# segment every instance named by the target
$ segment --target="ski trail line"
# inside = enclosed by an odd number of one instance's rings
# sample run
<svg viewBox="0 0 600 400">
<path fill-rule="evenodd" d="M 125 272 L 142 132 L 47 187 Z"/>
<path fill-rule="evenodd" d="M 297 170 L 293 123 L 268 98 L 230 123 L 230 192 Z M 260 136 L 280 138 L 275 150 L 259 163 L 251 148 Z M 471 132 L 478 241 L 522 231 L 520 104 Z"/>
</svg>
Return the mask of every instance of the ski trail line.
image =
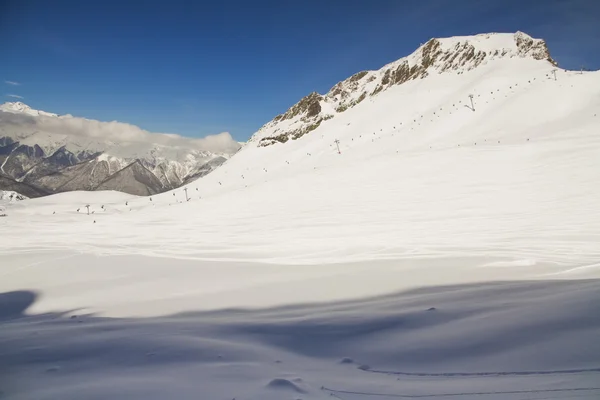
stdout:
<svg viewBox="0 0 600 400">
<path fill-rule="evenodd" d="M 468 396 L 481 396 L 488 395 L 511 394 L 522 394 L 545 393 L 570 392 L 583 392 L 600 391 L 600 387 L 581 387 L 571 388 L 549 389 L 527 390 L 500 391 L 480 392 L 459 392 L 449 393 L 427 394 L 400 394 L 382 393 L 366 392 L 343 390 L 335 389 L 326 387 L 322 387 L 322 391 L 328 391 L 331 393 L 347 394 L 369 396 L 405 398 L 426 398 L 445 397 Z"/>
<path fill-rule="evenodd" d="M 409 376 L 432 377 L 476 377 L 499 376 L 519 376 L 542 375 L 578 374 L 579 373 L 594 372 L 592 373 L 600 372 L 600 367 L 595 368 L 579 369 L 557 370 L 533 371 L 509 371 L 487 372 L 451 372 L 429 373 L 413 372 L 391 371 L 366 369 L 362 371 L 366 372 L 379 374 Z"/>
</svg>

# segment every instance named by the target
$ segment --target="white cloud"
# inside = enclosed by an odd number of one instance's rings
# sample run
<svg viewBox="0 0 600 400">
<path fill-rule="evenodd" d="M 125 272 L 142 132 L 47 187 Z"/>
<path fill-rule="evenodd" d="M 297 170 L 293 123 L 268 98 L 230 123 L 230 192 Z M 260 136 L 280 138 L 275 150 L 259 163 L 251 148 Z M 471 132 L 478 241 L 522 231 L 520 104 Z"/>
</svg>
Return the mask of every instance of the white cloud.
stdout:
<svg viewBox="0 0 600 400">
<path fill-rule="evenodd" d="M 5 80 L 4 83 L 9 85 L 16 86 L 20 86 L 20 83 L 15 81 Z"/>
<path fill-rule="evenodd" d="M 202 138 L 194 138 L 184 137 L 176 134 L 152 133 L 131 124 L 114 121 L 110 122 L 104 122 L 65 115 L 57 117 L 53 116 L 34 116 L 25 114 L 5 112 L 0 111 L 0 127 L 7 125 L 21 127 L 23 131 L 32 131 L 46 132 L 58 135 L 69 135 L 75 138 L 85 138 L 100 142 L 115 142 L 120 149 L 134 149 L 138 152 L 150 151 L 155 145 L 164 146 L 179 154 L 188 153 L 193 150 L 209 151 L 215 153 L 234 154 L 240 147 L 239 143 L 233 139 L 228 132 L 224 132 Z"/>
<path fill-rule="evenodd" d="M 6 94 L 6 96 L 19 99 L 24 99 L 24 97 L 14 94 Z"/>
</svg>

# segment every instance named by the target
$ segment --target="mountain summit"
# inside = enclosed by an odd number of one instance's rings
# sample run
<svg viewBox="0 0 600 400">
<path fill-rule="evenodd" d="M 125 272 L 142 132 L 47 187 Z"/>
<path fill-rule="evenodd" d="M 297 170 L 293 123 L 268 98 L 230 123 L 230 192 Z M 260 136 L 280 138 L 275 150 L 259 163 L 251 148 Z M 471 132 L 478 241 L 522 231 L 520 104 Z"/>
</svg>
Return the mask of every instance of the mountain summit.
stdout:
<svg viewBox="0 0 600 400">
<path fill-rule="evenodd" d="M 33 116 L 41 116 L 58 117 L 58 115 L 53 113 L 49 113 L 44 111 L 36 110 L 33 109 L 27 105 L 21 102 L 7 102 L 0 105 L 0 111 L 25 114 Z"/>
<path fill-rule="evenodd" d="M 388 64 L 376 71 L 361 71 L 335 85 L 324 95 L 314 92 L 305 97 L 283 114 L 279 115 L 260 129 L 251 140 L 257 142 L 262 147 L 297 139 L 314 130 L 323 122 L 340 114 L 362 102 L 398 85 L 439 74 L 461 75 L 468 71 L 481 67 L 487 67 L 509 61 L 519 60 L 527 62 L 540 62 L 555 66 L 558 65 L 551 57 L 544 40 L 534 38 L 522 32 L 514 33 L 492 33 L 436 39 L 431 39 L 410 55 Z"/>
</svg>

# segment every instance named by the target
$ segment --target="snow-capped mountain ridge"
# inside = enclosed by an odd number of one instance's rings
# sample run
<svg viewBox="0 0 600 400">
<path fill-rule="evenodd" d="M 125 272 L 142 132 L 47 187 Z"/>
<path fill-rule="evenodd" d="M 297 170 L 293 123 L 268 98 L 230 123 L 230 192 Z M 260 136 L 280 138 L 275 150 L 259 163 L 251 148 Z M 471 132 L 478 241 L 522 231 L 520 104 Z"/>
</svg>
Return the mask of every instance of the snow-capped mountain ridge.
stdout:
<svg viewBox="0 0 600 400">
<path fill-rule="evenodd" d="M 547 63 L 555 65 L 544 40 L 534 38 L 522 32 L 512 34 L 502 33 L 490 33 L 471 36 L 462 36 L 438 39 L 434 38 L 423 44 L 410 55 L 390 63 L 375 71 L 361 71 L 333 86 L 329 92 L 324 95 L 314 92 L 305 97 L 283 114 L 276 116 L 273 120 L 266 124 L 251 138 L 250 142 L 257 142 L 261 147 L 297 139 L 314 130 L 323 122 L 335 117 L 365 100 L 393 87 L 400 85 L 412 80 L 422 79 L 432 75 L 451 73 L 461 75 L 478 67 L 513 58 Z"/>
<path fill-rule="evenodd" d="M 203 139 L 190 139 L 168 134 L 151 134 L 133 126 L 116 122 L 105 123 L 69 115 L 59 115 L 34 109 L 21 102 L 0 104 L 0 173 L 17 181 L 47 189 L 51 192 L 70 190 L 95 190 L 98 184 L 119 171 L 139 161 L 140 165 L 161 182 L 150 190 L 151 194 L 171 189 L 211 171 L 231 156 L 239 147 L 236 142 L 220 151 L 210 151 L 204 148 Z M 84 172 L 89 175 L 79 176 Z M 161 142 L 154 143 L 154 139 Z"/>
<path fill-rule="evenodd" d="M 41 116 L 58 117 L 58 114 L 50 113 L 43 111 L 33 109 L 27 105 L 21 102 L 8 102 L 0 105 L 0 111 L 12 112 L 17 113 L 22 113 L 34 116 Z"/>
<path fill-rule="evenodd" d="M 159 163 L 162 159 L 173 159 L 181 163 L 192 154 L 206 156 L 213 154 L 227 158 L 232 154 L 227 152 L 213 152 L 196 149 L 191 149 L 154 143 L 146 143 L 135 140 L 123 140 L 119 141 L 95 139 L 81 136 L 66 134 L 59 134 L 41 131 L 35 128 L 27 129 L 22 128 L 18 131 L 7 134 L 0 127 L 0 136 L 7 136 L 24 144 L 32 146 L 35 144 L 42 148 L 46 154 L 51 154 L 63 147 L 74 154 L 84 152 L 91 154 L 100 152 L 119 157 L 132 160 L 137 158 L 152 159 Z M 76 118 L 70 115 L 61 115 L 33 109 L 24 103 L 18 102 L 8 102 L 0 105 L 0 111 L 37 117 L 48 117 L 66 120 L 79 119 L 85 121 L 99 123 L 97 121 L 81 118 Z"/>
</svg>

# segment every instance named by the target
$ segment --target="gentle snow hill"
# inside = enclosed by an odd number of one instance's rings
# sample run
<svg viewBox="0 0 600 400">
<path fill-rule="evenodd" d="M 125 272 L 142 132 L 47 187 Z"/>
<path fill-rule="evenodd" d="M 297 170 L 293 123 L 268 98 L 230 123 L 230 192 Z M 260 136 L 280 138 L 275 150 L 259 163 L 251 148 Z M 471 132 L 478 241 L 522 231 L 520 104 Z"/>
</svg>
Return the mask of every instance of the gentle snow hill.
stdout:
<svg viewBox="0 0 600 400">
<path fill-rule="evenodd" d="M 458 399 L 596 398 L 600 365 L 598 297 L 600 273 L 600 72 L 570 72 L 555 66 L 543 42 L 519 33 L 431 40 L 407 58 L 342 82 L 325 95 L 312 94 L 260 129 L 239 152 L 211 174 L 180 189 L 150 197 L 74 192 L 7 205 L 8 217 L 0 219 L 0 289 L 10 305 L 8 328 L 0 330 L 0 368 L 11 366 L 9 398 L 100 398 L 126 396 L 130 398 L 198 398 L 275 399 L 325 399 L 334 395 L 345 400 L 408 396 L 451 397 Z M 148 317 L 125 319 L 91 317 L 88 312 L 108 317 Z M 32 314 L 69 311 L 66 316 Z M 93 216 L 81 211 L 89 203 Z"/>
<path fill-rule="evenodd" d="M 539 281 L 441 287 L 349 302 L 248 311 L 229 310 L 207 313 L 190 313 L 161 318 L 127 319 L 98 318 L 75 311 L 66 316 L 54 314 L 22 317 L 22 310 L 37 299 L 31 292 L 0 293 L 0 305 L 10 302 L 11 308 L 0 308 L 0 318 L 4 318 L 0 332 L 0 384 L 7 399 L 217 399 L 270 400 L 293 399 L 317 399 L 372 400 L 384 398 L 449 398 L 461 400 L 597 399 L 599 394 L 600 322 L 596 305 L 600 299 L 597 281 Z"/>
</svg>

